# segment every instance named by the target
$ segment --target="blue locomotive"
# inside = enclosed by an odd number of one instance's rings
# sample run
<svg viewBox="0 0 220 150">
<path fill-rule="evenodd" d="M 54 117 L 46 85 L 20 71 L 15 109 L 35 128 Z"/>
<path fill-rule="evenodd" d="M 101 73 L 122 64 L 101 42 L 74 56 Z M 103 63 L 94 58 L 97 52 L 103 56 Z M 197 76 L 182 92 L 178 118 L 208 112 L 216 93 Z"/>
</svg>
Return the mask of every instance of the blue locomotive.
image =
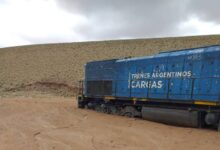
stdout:
<svg viewBox="0 0 220 150">
<path fill-rule="evenodd" d="M 220 45 L 215 45 L 211 46 L 190 49 L 186 49 L 175 51 L 163 52 L 152 56 L 148 56 L 133 58 L 114 59 L 110 60 L 88 62 L 85 66 L 85 77 L 82 86 L 82 92 L 78 97 L 78 108 L 87 108 L 102 112 L 127 116 L 132 117 L 140 117 L 149 120 L 170 124 L 193 127 L 215 127 L 220 130 Z"/>
</svg>

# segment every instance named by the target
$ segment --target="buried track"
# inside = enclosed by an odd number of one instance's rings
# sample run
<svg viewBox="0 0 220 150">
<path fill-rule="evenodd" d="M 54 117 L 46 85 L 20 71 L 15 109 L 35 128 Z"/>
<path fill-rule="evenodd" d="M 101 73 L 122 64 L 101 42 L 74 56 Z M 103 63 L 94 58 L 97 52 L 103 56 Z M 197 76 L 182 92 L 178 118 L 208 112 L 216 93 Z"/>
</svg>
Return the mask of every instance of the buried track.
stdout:
<svg viewBox="0 0 220 150">
<path fill-rule="evenodd" d="M 118 99 L 115 101 L 110 100 L 105 100 L 101 98 L 90 98 L 78 96 L 78 107 L 83 108 L 92 109 L 96 111 L 109 114 L 125 116 L 129 117 L 133 117 L 144 118 L 142 119 L 158 122 L 177 126 L 205 128 L 211 128 L 216 129 L 220 132 L 220 117 L 219 106 L 215 107 L 205 106 L 198 106 L 191 104 L 184 104 L 186 105 L 175 103 L 171 104 L 156 102 L 149 102 L 145 103 L 138 101 L 135 102 L 135 104 L 131 101 L 120 100 Z M 205 110 L 209 109 L 209 111 Z"/>
</svg>

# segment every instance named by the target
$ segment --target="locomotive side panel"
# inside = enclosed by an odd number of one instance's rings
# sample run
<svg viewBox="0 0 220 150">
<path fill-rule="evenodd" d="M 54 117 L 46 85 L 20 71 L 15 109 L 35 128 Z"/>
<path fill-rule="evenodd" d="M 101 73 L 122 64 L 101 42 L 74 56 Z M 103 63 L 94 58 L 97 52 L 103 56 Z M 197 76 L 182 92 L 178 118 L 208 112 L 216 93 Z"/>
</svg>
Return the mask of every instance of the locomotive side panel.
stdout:
<svg viewBox="0 0 220 150">
<path fill-rule="evenodd" d="M 220 58 L 220 46 L 210 46 L 212 47 L 201 48 L 190 50 L 163 53 L 148 57 L 125 59 L 115 60 L 99 61 L 87 63 L 85 73 L 85 92 L 87 96 L 97 96 L 101 97 L 108 96 L 112 96 L 116 98 L 129 100 L 136 99 L 142 99 L 162 101 L 185 102 L 193 103 L 195 101 L 220 102 Z"/>
<path fill-rule="evenodd" d="M 154 99 L 165 101 L 188 102 L 192 103 L 195 101 L 210 101 L 215 102 L 219 101 L 219 86 L 220 78 L 219 72 L 220 63 L 219 56 L 220 51 L 215 49 L 217 49 L 220 47 L 209 47 L 207 48 L 201 48 L 192 50 L 168 53 L 155 55 L 154 57 L 148 57 L 140 59 L 130 59 L 116 61 L 116 75 L 115 79 L 116 91 L 115 97 L 120 97 L 133 98 Z"/>
<path fill-rule="evenodd" d="M 192 99 L 195 100 L 200 101 L 204 101 L 219 102 L 220 87 L 219 82 L 220 84 L 220 71 L 219 67 L 220 63 L 220 54 L 219 47 L 210 47 L 205 49 L 202 53 L 194 55 L 190 55 L 186 58 L 190 59 L 188 60 L 192 59 L 193 73 L 193 92 Z"/>
</svg>

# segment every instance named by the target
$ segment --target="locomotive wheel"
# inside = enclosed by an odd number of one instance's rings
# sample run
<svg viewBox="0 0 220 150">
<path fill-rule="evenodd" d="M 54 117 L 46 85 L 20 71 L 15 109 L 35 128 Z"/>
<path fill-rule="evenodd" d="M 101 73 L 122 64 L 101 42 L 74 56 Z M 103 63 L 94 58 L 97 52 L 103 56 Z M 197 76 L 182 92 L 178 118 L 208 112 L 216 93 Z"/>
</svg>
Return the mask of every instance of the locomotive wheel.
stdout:
<svg viewBox="0 0 220 150">
<path fill-rule="evenodd" d="M 104 105 L 106 104 L 101 104 L 100 108 L 101 106 L 101 112 L 103 113 L 107 113 L 108 111 L 106 106 Z"/>
<path fill-rule="evenodd" d="M 133 117 L 133 114 L 130 112 L 126 112 L 125 111 L 124 116 L 131 118 Z"/>
<path fill-rule="evenodd" d="M 102 112 L 102 109 L 100 105 L 96 105 L 95 108 L 96 111 L 98 112 Z"/>
<path fill-rule="evenodd" d="M 114 106 L 109 106 L 109 113 L 115 115 L 117 114 L 117 108 Z"/>
<path fill-rule="evenodd" d="M 131 106 L 126 106 L 123 111 L 122 115 L 124 116 L 131 117 L 141 117 L 141 112 L 137 111 L 137 109 L 135 107 Z"/>
</svg>

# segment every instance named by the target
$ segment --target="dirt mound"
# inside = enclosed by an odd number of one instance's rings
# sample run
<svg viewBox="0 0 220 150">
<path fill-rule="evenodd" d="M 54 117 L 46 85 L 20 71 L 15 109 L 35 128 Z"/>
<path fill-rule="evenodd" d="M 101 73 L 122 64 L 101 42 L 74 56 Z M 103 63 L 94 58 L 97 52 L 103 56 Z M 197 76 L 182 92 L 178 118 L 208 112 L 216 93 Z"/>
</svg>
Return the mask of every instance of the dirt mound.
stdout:
<svg viewBox="0 0 220 150">
<path fill-rule="evenodd" d="M 212 36 L 202 36 L 190 37 L 170 38 L 144 39 L 110 41 L 92 42 L 71 43 L 61 44 L 52 44 L 38 45 L 15 47 L 0 49 L 0 95 L 3 94 L 6 89 L 18 89 L 24 86 L 33 85 L 48 91 L 54 91 L 66 95 L 72 95 L 72 91 L 67 87 L 61 86 L 60 90 L 50 90 L 49 87 L 54 88 L 53 86 L 60 87 L 56 85 L 63 84 L 67 85 L 70 87 L 77 87 L 77 81 L 83 78 L 83 67 L 86 62 L 94 60 L 99 60 L 132 56 L 140 56 L 154 54 L 162 51 L 173 50 L 219 44 L 220 44 L 220 35 L 214 35 Z M 42 85 L 36 84 L 40 82 L 45 83 L 52 83 L 54 84 L 51 86 Z"/>
<path fill-rule="evenodd" d="M 78 93 L 78 87 L 74 86 L 70 86 L 70 85 L 64 83 L 48 82 L 36 82 L 34 83 L 33 83 L 25 85 L 21 85 L 20 87 L 12 88 L 5 89 L 3 92 L 12 92 L 29 91 L 35 91 L 42 92 L 42 93 L 46 91 L 47 92 L 55 94 L 53 95 L 62 96 L 76 96 L 76 93 Z"/>
</svg>

